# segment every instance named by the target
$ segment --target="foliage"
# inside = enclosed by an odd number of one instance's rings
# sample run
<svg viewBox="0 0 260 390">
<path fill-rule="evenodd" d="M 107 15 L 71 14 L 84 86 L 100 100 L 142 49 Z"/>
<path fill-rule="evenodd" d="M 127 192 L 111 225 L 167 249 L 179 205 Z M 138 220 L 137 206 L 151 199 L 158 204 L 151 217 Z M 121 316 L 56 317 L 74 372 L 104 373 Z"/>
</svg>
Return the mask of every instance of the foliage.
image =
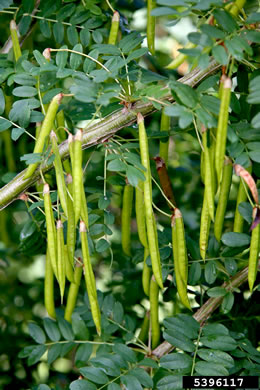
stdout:
<svg viewBox="0 0 260 390">
<path fill-rule="evenodd" d="M 231 78 L 233 86 L 230 98 L 226 153 L 232 162 L 252 171 L 252 181 L 258 185 L 260 176 L 260 139 L 259 6 L 255 0 L 249 0 L 237 13 L 232 4 L 215 1 L 157 0 L 150 15 L 156 18 L 156 54 L 152 56 L 146 46 L 145 31 L 135 29 L 136 11 L 146 10 L 146 2 L 103 1 L 99 0 L 70 1 L 60 0 L 10 2 L 6 0 L 0 4 L 0 21 L 2 28 L 0 62 L 0 186 L 0 233 L 1 323 L 2 341 L 0 356 L 2 371 L 0 383 L 5 389 L 122 389 L 134 390 L 150 388 L 162 390 L 182 388 L 182 375 L 260 375 L 259 328 L 259 275 L 255 282 L 253 291 L 249 291 L 244 270 L 248 263 L 252 232 L 250 226 L 259 224 L 259 215 L 252 214 L 255 204 L 245 183 L 233 174 L 221 241 L 214 237 L 214 222 L 209 221 L 209 238 L 204 262 L 199 245 L 205 177 L 201 137 L 203 128 L 209 129 L 206 145 L 210 149 L 216 137 L 221 101 L 220 79 L 223 74 Z M 67 143 L 67 130 L 74 134 L 81 127 L 90 138 L 83 145 L 84 188 L 88 212 L 88 245 L 97 286 L 97 298 L 101 313 L 102 336 L 97 334 L 84 281 L 80 285 L 76 306 L 69 323 L 64 317 L 70 283 L 66 282 L 64 303 L 60 302 L 58 283 L 53 284 L 57 319 L 48 318 L 44 305 L 44 270 L 47 232 L 41 183 L 35 180 L 43 176 L 51 188 L 51 198 L 55 220 L 63 217 L 64 235 L 66 239 L 68 221 L 61 208 L 53 164 L 56 160 L 46 138 L 42 153 L 33 153 L 37 129 L 45 117 L 50 101 L 61 92 L 63 96 L 53 127 L 57 134 L 61 154 Z M 147 172 L 140 157 L 139 134 L 135 117 L 138 112 L 144 114 L 153 183 L 152 194 L 164 288 L 159 294 L 159 346 L 152 351 L 151 334 L 146 319 L 151 306 L 142 286 L 143 261 L 150 275 L 152 268 L 151 258 L 139 238 L 135 213 L 131 212 L 131 255 L 125 254 L 121 246 L 121 219 L 124 189 L 127 182 L 137 191 Z M 187 290 L 193 313 L 184 306 L 177 292 L 176 271 L 173 260 L 171 219 L 174 213 L 162 181 L 155 157 L 169 141 L 169 159 L 167 169 L 175 200 L 183 215 L 189 268 Z M 173 45 L 174 41 L 167 31 L 178 26 L 186 16 L 197 29 L 187 35 L 188 44 L 179 50 L 191 73 L 181 79 L 181 68 L 171 69 L 170 54 L 161 44 L 159 31 Z M 12 194 L 19 172 L 36 162 L 40 167 L 17 200 L 17 192 L 7 208 L 2 194 L 5 188 Z M 9 23 L 12 18 L 17 22 L 23 54 L 16 60 L 12 47 L 5 44 L 10 34 Z M 113 7 L 121 13 L 117 44 L 108 44 Z M 77 227 L 75 241 L 75 258 L 82 257 L 80 233 Z M 235 212 L 242 220 L 242 231 L 232 231 Z M 169 128 L 160 127 L 161 111 L 170 118 Z M 219 195 L 218 183 L 215 179 L 213 184 L 216 206 Z M 245 188 L 244 197 L 236 206 L 239 187 Z M 133 114 L 124 127 L 117 120 Z M 197 80 L 196 66 L 206 73 Z M 199 308 L 205 308 L 206 315 L 196 318 Z M 71 169 L 70 162 L 63 169 Z"/>
</svg>

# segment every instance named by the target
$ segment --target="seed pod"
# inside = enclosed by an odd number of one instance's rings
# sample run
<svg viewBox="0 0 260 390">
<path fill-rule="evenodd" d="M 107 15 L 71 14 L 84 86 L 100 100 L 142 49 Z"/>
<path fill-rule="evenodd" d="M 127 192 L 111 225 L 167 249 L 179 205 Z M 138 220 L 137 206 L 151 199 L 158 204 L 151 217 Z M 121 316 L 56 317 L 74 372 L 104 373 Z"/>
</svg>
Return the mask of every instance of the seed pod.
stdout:
<svg viewBox="0 0 260 390">
<path fill-rule="evenodd" d="M 43 150 L 46 137 L 48 137 L 51 131 L 54 124 L 55 117 L 63 96 L 61 93 L 55 96 L 54 96 L 48 108 L 46 115 L 42 124 L 40 133 L 38 138 L 36 141 L 33 153 L 42 153 Z M 31 177 L 36 169 L 38 165 L 38 163 L 32 163 L 34 164 L 30 164 L 24 176 L 24 179 L 27 179 Z"/>
<path fill-rule="evenodd" d="M 219 184 L 220 183 L 222 175 L 224 159 L 226 150 L 227 129 L 228 127 L 229 107 L 231 92 L 232 83 L 230 77 L 225 77 L 223 84 L 223 89 L 221 95 L 220 109 L 219 114 L 217 131 L 216 140 L 215 159 L 216 167 L 216 171 Z"/>
<path fill-rule="evenodd" d="M 50 257 L 47 249 L 45 267 L 44 291 L 44 304 L 46 309 L 49 316 L 53 318 L 56 318 L 55 306 L 54 299 L 54 276 Z"/>
<path fill-rule="evenodd" d="M 86 198 L 85 193 L 84 184 L 82 179 L 81 194 L 81 209 L 80 216 L 81 220 L 83 220 L 87 228 L 88 228 L 88 211 Z"/>
<path fill-rule="evenodd" d="M 91 263 L 87 239 L 85 222 L 81 221 L 80 224 L 80 231 L 82 250 L 83 259 L 86 285 L 92 315 L 96 328 L 97 332 L 100 336 L 101 332 L 101 316 L 97 296 L 96 288 L 95 279 Z"/>
<path fill-rule="evenodd" d="M 21 56 L 22 55 L 20 45 L 19 43 L 18 32 L 17 33 L 18 29 L 17 26 L 14 20 L 11 20 L 10 25 L 10 30 L 13 47 L 15 61 L 17 62 L 18 60 Z"/>
<path fill-rule="evenodd" d="M 171 63 L 166 66 L 166 69 L 176 69 L 181 65 L 182 65 L 184 61 L 188 58 L 188 56 L 187 54 L 179 53 L 179 54 Z M 185 45 L 185 49 L 188 49 L 195 48 L 197 45 L 193 43 L 189 42 L 189 43 Z"/>
<path fill-rule="evenodd" d="M 136 219 L 138 235 L 140 241 L 143 246 L 147 248 L 148 246 L 146 229 L 145 214 L 144 196 L 143 189 L 144 189 L 144 185 L 143 181 L 139 181 L 138 186 L 135 191 L 135 203 Z"/>
<path fill-rule="evenodd" d="M 51 139 L 52 149 L 55 156 L 54 164 L 56 177 L 57 187 L 58 193 L 62 208 L 66 216 L 68 215 L 67 204 L 67 194 L 64 176 L 61 158 L 59 152 L 57 141 L 57 136 L 52 130 L 50 136 Z"/>
<path fill-rule="evenodd" d="M 83 268 L 83 264 L 80 262 L 76 262 L 76 264 L 74 274 L 74 283 L 71 283 L 70 286 L 68 294 L 67 300 L 64 317 L 68 322 L 71 322 L 71 317 L 73 312 L 76 305 L 76 304 L 78 293 L 79 288 L 82 275 Z"/>
<path fill-rule="evenodd" d="M 137 118 L 139 129 L 139 138 L 141 157 L 142 164 L 146 168 L 144 186 L 144 199 L 146 219 L 146 225 L 148 241 L 149 249 L 152 265 L 153 273 L 158 284 L 163 289 L 162 273 L 161 269 L 160 256 L 158 247 L 158 243 L 157 230 L 155 225 L 155 221 L 152 206 L 152 189 L 151 178 L 150 165 L 148 143 L 144 122 L 143 116 L 138 112 Z"/>
<path fill-rule="evenodd" d="M 222 179 L 220 187 L 219 197 L 216 212 L 214 227 L 214 233 L 217 240 L 218 241 L 220 241 L 222 234 L 225 214 L 232 180 L 232 172 L 233 168 L 232 165 L 232 161 L 228 158 L 226 157 L 224 162 L 224 166 Z"/>
<path fill-rule="evenodd" d="M 177 229 L 176 217 L 173 213 L 171 225 L 172 227 L 172 242 L 174 262 L 175 277 L 176 281 L 177 289 L 180 299 L 184 306 L 191 310 L 189 300 L 187 294 L 187 272 L 183 266 L 183 259 L 180 257 L 183 256 L 183 242 L 180 246 L 180 241 L 179 235 L 182 228 L 178 227 L 178 231 Z M 186 261 L 184 258 L 184 265 Z M 180 222 L 177 223 L 180 225 Z M 178 210 L 177 213 L 178 216 Z M 181 235 L 182 238 L 182 232 Z"/>
<path fill-rule="evenodd" d="M 150 315 L 150 311 L 147 311 L 145 314 L 143 322 L 141 327 L 140 332 L 138 336 L 138 339 L 144 343 L 147 341 L 148 337 L 149 329 Z M 149 283 L 150 285 L 150 282 Z"/>
<path fill-rule="evenodd" d="M 207 200 L 204 191 L 203 204 L 201 212 L 200 231 L 200 240 L 199 238 L 200 246 L 200 253 L 203 260 L 205 260 L 207 250 L 208 246 L 208 241 L 210 228 L 211 220 L 208 209 Z"/>
<path fill-rule="evenodd" d="M 151 54 L 154 55 L 155 53 L 155 17 L 151 15 L 152 10 L 155 8 L 156 4 L 157 3 L 153 0 L 147 0 L 147 40 L 148 48 Z"/>
<path fill-rule="evenodd" d="M 115 45 L 117 40 L 118 32 L 119 28 L 120 16 L 118 12 L 116 10 L 113 15 L 112 20 L 109 37 L 108 41 L 108 45 L 109 44 Z"/>
<path fill-rule="evenodd" d="M 65 264 L 65 273 L 66 277 L 69 282 L 74 283 L 74 270 L 72 265 L 70 261 L 68 256 L 68 252 L 67 245 L 64 245 L 64 252 L 65 258 L 64 256 Z"/>
<path fill-rule="evenodd" d="M 71 266 L 73 266 L 74 262 L 74 253 L 75 249 L 76 233 L 75 220 L 73 202 L 71 198 L 73 189 L 72 180 L 72 176 L 68 173 L 66 180 L 66 181 L 68 188 L 69 193 L 67 197 L 67 203 L 68 207 L 67 208 L 68 212 L 67 219 L 67 238 L 66 242 L 67 246 L 68 256 Z"/>
<path fill-rule="evenodd" d="M 247 194 L 245 188 L 245 184 L 243 181 L 242 177 L 241 176 L 240 181 L 237 195 L 236 204 L 236 208 L 235 212 L 234 221 L 233 231 L 238 233 L 242 233 L 243 231 L 244 219 L 240 213 L 238 208 L 240 203 L 248 201 L 247 200 Z M 252 168 L 253 167 L 249 167 L 248 169 L 247 167 L 247 171 L 251 172 Z"/>
<path fill-rule="evenodd" d="M 63 299 L 65 287 L 65 277 L 66 273 L 65 256 L 64 240 L 63 231 L 63 225 L 61 221 L 62 220 L 58 220 L 56 225 L 57 231 L 57 278 L 59 285 L 60 290 L 61 302 L 63 302 Z"/>
<path fill-rule="evenodd" d="M 59 110 L 56 116 L 57 129 L 57 133 L 59 142 L 61 142 L 65 141 L 67 137 L 65 129 L 65 125 L 64 112 L 63 110 Z"/>
<path fill-rule="evenodd" d="M 260 224 L 257 224 L 257 225 L 252 231 L 250 247 L 249 259 L 248 268 L 248 280 L 250 291 L 252 292 L 256 278 L 257 274 L 258 262 L 259 255 L 260 239 Z M 259 210 L 255 207 L 253 211 L 253 215 L 259 213 Z"/>
<path fill-rule="evenodd" d="M 159 343 L 160 339 L 160 335 L 159 316 L 158 310 L 159 308 L 158 302 L 159 296 L 159 288 L 154 276 L 152 276 L 150 283 L 150 290 L 149 294 L 150 304 L 150 318 L 152 341 L 152 349 L 156 348 Z"/>
<path fill-rule="evenodd" d="M 207 130 L 203 127 L 202 128 L 202 139 L 204 151 L 204 170 L 205 174 L 204 178 L 205 190 L 205 195 L 207 200 L 208 210 L 212 221 L 214 221 L 214 199 L 215 191 L 214 189 L 215 185 L 214 180 L 215 180 L 213 175 L 214 167 L 212 167 L 212 162 L 210 154 L 209 143 L 209 136 L 210 136 Z"/>
<path fill-rule="evenodd" d="M 56 278 L 58 277 L 57 258 L 57 239 L 55 226 L 50 195 L 49 185 L 45 182 L 43 190 L 44 206 L 46 222 L 47 238 L 47 245 L 52 267 Z"/>
<path fill-rule="evenodd" d="M 149 252 L 148 248 L 144 248 L 144 257 L 143 266 L 142 279 L 142 283 L 144 292 L 148 297 L 149 295 L 150 281 L 151 275 L 151 271 L 150 267 L 146 264 L 146 260 L 149 254 Z"/>
<path fill-rule="evenodd" d="M 133 188 L 130 184 L 126 184 L 124 188 L 121 219 L 121 227 L 122 235 L 121 240 L 122 244 L 122 248 L 125 254 L 129 256 L 131 255 L 131 216 L 132 212 L 133 194 Z"/>
<path fill-rule="evenodd" d="M 156 157 L 154 158 L 156 165 L 156 167 L 162 189 L 166 197 L 170 201 L 172 205 L 176 206 L 176 202 L 174 196 L 171 182 L 164 160 L 160 157 Z M 173 206 L 171 206 L 169 202 L 168 204 L 169 208 L 173 211 Z"/>
<path fill-rule="evenodd" d="M 168 139 L 163 141 L 160 141 L 159 150 L 159 155 L 163 160 L 165 162 L 166 168 L 168 165 L 168 159 L 169 141 L 169 136 Z M 169 116 L 165 114 L 165 110 L 163 108 L 161 115 L 160 131 L 169 131 L 170 129 L 170 124 L 171 120 Z"/>
<path fill-rule="evenodd" d="M 234 168 L 235 172 L 238 176 L 242 177 L 248 186 L 250 190 L 254 200 L 257 205 L 259 204 L 258 192 L 256 184 L 253 178 L 249 172 L 239 164 L 234 164 Z"/>
<path fill-rule="evenodd" d="M 81 210 L 81 197 L 82 193 L 81 189 L 83 184 L 82 163 L 82 131 L 78 130 L 74 138 L 74 152 L 73 150 L 74 158 L 74 163 L 72 163 L 73 189 L 74 212 L 75 216 L 75 224 L 76 226 L 79 219 Z"/>
</svg>

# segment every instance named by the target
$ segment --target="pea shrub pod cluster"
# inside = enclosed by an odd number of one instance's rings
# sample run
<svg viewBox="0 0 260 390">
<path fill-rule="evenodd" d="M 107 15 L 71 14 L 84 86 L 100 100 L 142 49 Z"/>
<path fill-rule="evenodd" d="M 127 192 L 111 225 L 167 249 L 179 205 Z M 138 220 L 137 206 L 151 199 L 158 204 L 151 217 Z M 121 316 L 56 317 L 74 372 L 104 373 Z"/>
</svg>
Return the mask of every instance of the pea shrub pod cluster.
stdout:
<svg viewBox="0 0 260 390">
<path fill-rule="evenodd" d="M 172 242 L 174 263 L 175 277 L 176 281 L 177 289 L 181 302 L 189 309 L 191 308 L 187 293 L 188 269 L 188 261 L 186 245 L 184 227 L 182 215 L 180 209 L 176 208 L 173 213 L 171 222 L 172 230 Z"/>
<path fill-rule="evenodd" d="M 150 161 L 149 154 L 148 141 L 145 127 L 144 123 L 144 119 L 141 113 L 137 113 L 137 119 L 139 131 L 139 140 L 141 156 L 141 161 L 146 170 L 144 173 L 145 177 L 144 186 L 144 200 L 146 223 L 146 227 L 148 240 L 149 250 L 150 255 L 152 264 L 152 268 L 155 279 L 159 286 L 159 287 L 163 288 L 162 272 L 161 267 L 159 250 L 158 243 L 157 231 L 155 221 L 152 205 L 152 185 L 151 180 Z"/>
<path fill-rule="evenodd" d="M 84 271 L 85 279 L 93 320 L 96 326 L 97 334 L 101 334 L 101 319 L 96 290 L 94 274 L 92 269 L 87 239 L 88 215 L 87 206 L 83 181 L 82 156 L 82 131 L 79 129 L 74 137 L 69 133 L 69 138 L 71 165 L 63 166 L 59 152 L 57 137 L 54 131 L 50 132 L 51 143 L 52 151 L 55 157 L 54 164 L 56 178 L 58 201 L 58 219 L 55 227 L 55 216 L 51 199 L 49 184 L 45 183 L 43 189 L 44 208 L 46 220 L 47 242 L 46 270 L 45 291 L 45 301 L 46 309 L 49 315 L 54 318 L 56 316 L 54 300 L 54 275 L 58 282 L 62 303 L 65 291 L 66 279 L 70 282 L 70 286 L 67 299 L 65 311 L 65 319 L 70 322 L 73 311 L 75 307 L 83 268 L 84 266 Z M 83 263 L 83 267 L 81 261 L 77 260 L 75 267 L 74 256 L 76 241 L 76 230 L 79 219 L 81 220 L 80 225 L 80 232 Z M 64 235 L 63 226 L 64 220 L 67 225 L 66 243 L 64 240 Z M 64 172 L 64 168 L 67 173 L 65 182 Z M 48 123 L 47 134 L 48 136 L 50 123 Z M 44 138 L 43 143 L 46 139 L 46 134 Z M 48 112 L 52 106 L 50 104 Z M 55 111 L 58 105 L 55 105 Z M 35 166 L 30 169 L 36 169 Z M 52 125 L 54 120 L 52 117 Z"/>
</svg>

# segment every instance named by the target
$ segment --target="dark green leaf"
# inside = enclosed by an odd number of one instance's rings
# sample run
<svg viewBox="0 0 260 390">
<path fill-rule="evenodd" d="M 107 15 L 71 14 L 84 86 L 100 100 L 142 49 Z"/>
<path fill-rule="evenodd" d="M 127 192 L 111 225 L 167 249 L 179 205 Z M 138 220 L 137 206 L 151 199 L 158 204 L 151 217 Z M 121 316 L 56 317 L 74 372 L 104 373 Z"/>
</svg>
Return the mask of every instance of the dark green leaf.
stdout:
<svg viewBox="0 0 260 390">
<path fill-rule="evenodd" d="M 28 86 L 23 86 L 19 87 L 16 87 L 13 91 L 13 95 L 19 97 L 32 97 L 36 95 L 38 93 L 36 88 Z"/>
<path fill-rule="evenodd" d="M 128 362 L 132 363 L 136 363 L 137 359 L 134 351 L 125 345 L 123 344 L 115 344 L 112 349 L 113 349 L 113 351 L 121 356 L 122 358 Z"/>
<path fill-rule="evenodd" d="M 229 247 L 239 247 L 246 246 L 250 244 L 250 236 L 246 234 L 242 233 L 229 232 L 223 234 L 221 240 L 223 243 L 224 244 Z"/>
<path fill-rule="evenodd" d="M 76 5 L 74 4 L 69 4 L 60 8 L 60 9 L 57 14 L 57 20 L 62 21 L 63 21 L 67 18 L 71 16 L 74 12 L 76 8 Z"/>
<path fill-rule="evenodd" d="M 138 169 L 132 166 L 128 165 L 126 168 L 126 174 L 129 184 L 135 187 L 137 187 L 140 180 L 143 181 L 145 180 L 145 177 L 143 173 Z"/>
<path fill-rule="evenodd" d="M 57 52 L 56 57 L 56 63 L 58 67 L 62 69 L 66 66 L 68 57 L 68 52 L 66 51 L 59 51 L 61 52 Z M 62 49 L 67 49 L 67 45 L 65 45 L 60 48 Z"/>
<path fill-rule="evenodd" d="M 125 387 L 128 390 L 141 390 L 143 389 L 139 381 L 135 376 L 128 374 L 121 377 L 121 382 Z"/>
<path fill-rule="evenodd" d="M 78 42 L 78 36 L 77 29 L 73 26 L 69 26 L 67 29 L 67 36 L 69 43 L 73 46 L 75 46 Z"/>
<path fill-rule="evenodd" d="M 78 348 L 75 355 L 75 361 L 77 362 L 81 362 L 86 364 L 86 363 L 89 359 L 92 353 L 93 348 L 91 344 L 85 343 L 87 344 L 80 344 Z"/>
<path fill-rule="evenodd" d="M 70 67 L 75 70 L 78 69 L 82 62 L 82 56 L 79 54 L 71 53 L 70 58 Z M 81 44 L 79 43 L 73 47 L 73 51 L 75 51 L 81 53 L 83 52 L 83 48 Z"/>
<path fill-rule="evenodd" d="M 231 14 L 226 11 L 222 9 L 217 9 L 213 11 L 213 14 L 217 22 L 222 28 L 228 32 L 232 32 L 238 28 L 238 26 L 236 22 L 232 16 L 231 15 Z"/>
<path fill-rule="evenodd" d="M 25 35 L 28 31 L 31 23 L 32 17 L 29 15 L 25 15 L 27 16 L 23 16 L 19 24 L 19 31 L 21 35 Z"/>
<path fill-rule="evenodd" d="M 232 357 L 228 354 L 225 352 L 219 350 L 207 349 L 199 349 L 198 352 L 198 356 L 204 360 L 214 363 L 218 363 L 224 366 L 224 367 L 231 368 L 234 366 L 234 361 Z"/>
<path fill-rule="evenodd" d="M 44 318 L 43 321 L 44 328 L 50 340 L 56 342 L 60 340 L 60 332 L 58 328 L 57 323 L 49 318 Z"/>
<path fill-rule="evenodd" d="M 159 380 L 156 385 L 156 389 L 159 390 L 169 390 L 182 389 L 182 376 L 168 375 Z"/>
<path fill-rule="evenodd" d="M 46 38 L 50 38 L 52 33 L 51 30 L 49 22 L 45 20 L 40 20 L 39 24 L 42 35 Z"/>
<path fill-rule="evenodd" d="M 260 102 L 260 76 L 257 76 L 252 79 L 249 84 L 249 94 L 247 99 L 248 103 L 253 104 L 259 104 Z"/>
<path fill-rule="evenodd" d="M 119 47 L 124 53 L 128 53 L 134 49 L 139 45 L 140 45 L 144 38 L 139 33 L 135 32 L 131 32 L 131 33 L 127 35 L 122 39 L 120 40 Z"/>
<path fill-rule="evenodd" d="M 207 282 L 207 283 L 211 284 L 215 282 L 217 275 L 217 270 L 216 265 L 214 261 L 210 261 L 206 263 L 205 270 L 205 278 Z"/>
<path fill-rule="evenodd" d="M 173 94 L 176 94 L 183 104 L 190 108 L 194 108 L 198 102 L 198 97 L 196 91 L 189 86 L 181 83 L 179 82 L 171 82 L 170 85 L 173 91 Z"/>
<path fill-rule="evenodd" d="M 90 363 L 94 366 L 98 368 L 102 368 L 105 372 L 107 375 L 111 376 L 115 376 L 115 377 L 120 375 L 120 369 L 111 358 L 111 355 L 107 354 L 106 356 L 99 356 L 95 358 L 91 359 Z"/>
<path fill-rule="evenodd" d="M 28 358 L 28 365 L 30 366 L 38 362 L 46 351 L 47 349 L 48 348 L 44 345 L 38 345 L 37 347 L 36 345 Z"/>
<path fill-rule="evenodd" d="M 234 294 L 232 292 L 228 292 L 224 298 L 221 304 L 221 309 L 224 314 L 228 313 L 232 308 L 234 303 Z"/>
<path fill-rule="evenodd" d="M 94 384 L 82 379 L 80 379 L 72 382 L 69 387 L 70 390 L 96 390 L 97 388 Z"/>
<path fill-rule="evenodd" d="M 24 134 L 25 131 L 26 130 L 20 127 L 19 128 L 15 127 L 16 128 L 13 128 L 11 133 L 11 137 L 13 141 L 17 141 L 20 137 L 23 133 Z"/>
<path fill-rule="evenodd" d="M 199 324 L 193 317 L 186 314 L 179 314 L 177 316 L 165 319 L 164 322 L 165 327 L 171 330 L 189 337 L 189 338 L 193 339 L 197 338 L 199 329 Z"/>
<path fill-rule="evenodd" d="M 5 99 L 4 94 L 2 88 L 0 88 L 0 115 L 2 115 L 5 109 Z"/>
<path fill-rule="evenodd" d="M 219 350 L 226 351 L 234 350 L 237 346 L 237 344 L 235 340 L 229 336 L 225 335 L 207 335 L 209 336 L 205 336 L 201 337 L 200 342 L 205 346 L 210 348 Z"/>
<path fill-rule="evenodd" d="M 11 127 L 12 125 L 12 124 L 9 120 L 4 118 L 0 118 L 0 132 L 4 131 Z"/>
<path fill-rule="evenodd" d="M 64 36 L 64 27 L 62 23 L 58 22 L 53 25 L 53 34 L 55 39 L 57 43 L 61 44 L 63 42 Z"/>
<path fill-rule="evenodd" d="M 5 8 L 7 8 L 13 4 L 13 1 L 11 0 L 1 0 L 0 5 L 0 11 L 1 11 Z"/>
<path fill-rule="evenodd" d="M 85 28 L 80 31 L 80 41 L 84 47 L 87 47 L 89 45 L 90 39 L 90 33 L 88 29 L 86 28 Z"/>
<path fill-rule="evenodd" d="M 102 239 L 98 240 L 95 247 L 96 247 L 96 251 L 99 253 L 101 253 L 105 251 L 110 247 L 110 243 L 106 240 L 105 239 Z"/>
<path fill-rule="evenodd" d="M 197 362 L 195 366 L 195 370 L 199 375 L 208 376 L 215 376 L 213 375 L 220 376 L 228 376 L 229 374 L 228 370 L 222 365 L 218 363 L 206 362 L 200 361 L 198 362 Z"/>
<path fill-rule="evenodd" d="M 127 167 L 125 163 L 122 161 L 118 159 L 110 161 L 108 165 L 107 164 L 107 169 L 111 171 L 120 172 L 125 171 Z"/>
<path fill-rule="evenodd" d="M 39 344 L 44 344 L 46 341 L 46 337 L 42 329 L 36 324 L 31 322 L 31 323 L 28 324 L 29 333 L 32 338 Z"/>
<path fill-rule="evenodd" d="M 35 86 L 36 84 L 36 78 L 26 73 L 19 73 L 14 75 L 14 81 L 18 84 L 26 86 Z"/>
<path fill-rule="evenodd" d="M 170 354 L 163 356 L 160 360 L 160 366 L 164 368 L 172 370 L 185 369 L 190 369 L 192 365 L 192 359 L 189 355 L 182 353 L 170 353 Z"/>
<path fill-rule="evenodd" d="M 98 384 L 103 384 L 109 381 L 108 377 L 107 376 L 104 372 L 103 369 L 94 367 L 83 367 L 79 369 L 80 373 L 86 378 Z"/>
<path fill-rule="evenodd" d="M 250 159 L 256 162 L 260 163 L 260 150 L 253 150 L 255 151 L 251 151 L 247 154 L 249 154 Z M 260 116 L 259 114 L 259 118 L 260 120 Z"/>
<path fill-rule="evenodd" d="M 40 162 L 42 157 L 40 153 L 28 153 L 30 154 L 26 154 L 21 157 L 20 158 L 21 161 L 26 161 L 24 162 L 28 165 L 31 164 L 38 163 Z"/>
<path fill-rule="evenodd" d="M 95 29 L 92 35 L 94 42 L 98 44 L 101 44 L 103 40 L 103 37 L 100 31 L 96 30 Z"/>
<path fill-rule="evenodd" d="M 74 340 L 74 335 L 73 333 L 71 324 L 64 319 L 60 317 L 58 319 L 58 325 L 62 335 L 63 336 L 65 340 L 69 340 L 70 341 Z"/>
<path fill-rule="evenodd" d="M 223 65 L 227 65 L 228 61 L 228 55 L 224 47 L 220 45 L 216 45 L 218 46 L 213 47 L 212 52 L 213 55 L 217 62 L 218 62 Z"/>
<path fill-rule="evenodd" d="M 62 345 L 60 344 L 53 344 L 55 345 L 51 345 L 48 350 L 48 356 L 47 360 L 49 365 L 50 365 L 60 356 L 62 349 Z"/>
<path fill-rule="evenodd" d="M 177 333 L 176 330 L 172 330 L 168 329 L 167 330 L 163 332 L 163 336 L 166 341 L 167 341 L 175 347 L 188 352 L 192 352 L 195 350 L 195 346 L 194 344 L 188 337 L 181 333 Z"/>
<path fill-rule="evenodd" d="M 221 297 L 225 296 L 227 292 L 225 288 L 221 287 L 214 287 L 208 290 L 207 291 L 207 295 L 211 297 Z"/>
</svg>

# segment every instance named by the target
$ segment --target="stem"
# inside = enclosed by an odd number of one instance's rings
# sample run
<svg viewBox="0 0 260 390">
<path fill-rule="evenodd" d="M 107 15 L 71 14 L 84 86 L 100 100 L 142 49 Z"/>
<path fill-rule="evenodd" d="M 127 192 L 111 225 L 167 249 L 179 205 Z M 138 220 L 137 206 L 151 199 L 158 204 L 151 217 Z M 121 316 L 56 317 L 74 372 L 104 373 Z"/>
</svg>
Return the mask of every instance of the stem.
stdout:
<svg viewBox="0 0 260 390">
<path fill-rule="evenodd" d="M 207 320 L 212 314 L 221 304 L 224 297 L 217 297 L 208 299 L 204 304 L 192 317 L 197 321 L 203 326 Z M 231 291 L 236 288 L 237 288 L 245 282 L 247 281 L 248 275 L 248 267 L 245 267 L 240 271 L 233 277 L 222 285 L 221 287 L 225 288 L 227 291 Z M 168 353 L 175 348 L 171 344 L 166 341 L 162 342 L 157 348 L 152 351 L 152 355 L 156 357 L 156 358 L 160 358 Z M 258 269 L 260 269 L 260 258 L 258 261 Z"/>
<path fill-rule="evenodd" d="M 94 145 L 98 144 L 112 136 L 121 129 L 132 124 L 136 121 L 136 115 L 138 111 L 144 116 L 149 115 L 156 111 L 151 102 L 145 103 L 138 101 L 128 110 L 122 109 L 114 112 L 98 122 L 89 127 L 87 131 L 83 133 L 83 137 L 82 148 L 85 149 Z M 0 189 L 0 210 L 17 199 L 18 195 L 22 193 L 32 185 L 39 179 L 40 174 L 39 167 L 30 178 L 24 180 L 25 170 L 21 172 L 10 182 Z M 221 67 L 214 59 L 207 68 L 202 70 L 197 68 L 180 79 L 179 81 L 192 87 L 196 86 L 200 82 L 213 73 L 219 70 Z M 68 142 L 64 141 L 59 147 L 59 151 L 62 159 L 65 159 L 69 157 L 69 149 Z M 54 166 L 46 162 L 42 167 L 43 174 Z M 171 102 L 174 100 L 170 94 L 166 96 L 165 100 Z"/>
</svg>

